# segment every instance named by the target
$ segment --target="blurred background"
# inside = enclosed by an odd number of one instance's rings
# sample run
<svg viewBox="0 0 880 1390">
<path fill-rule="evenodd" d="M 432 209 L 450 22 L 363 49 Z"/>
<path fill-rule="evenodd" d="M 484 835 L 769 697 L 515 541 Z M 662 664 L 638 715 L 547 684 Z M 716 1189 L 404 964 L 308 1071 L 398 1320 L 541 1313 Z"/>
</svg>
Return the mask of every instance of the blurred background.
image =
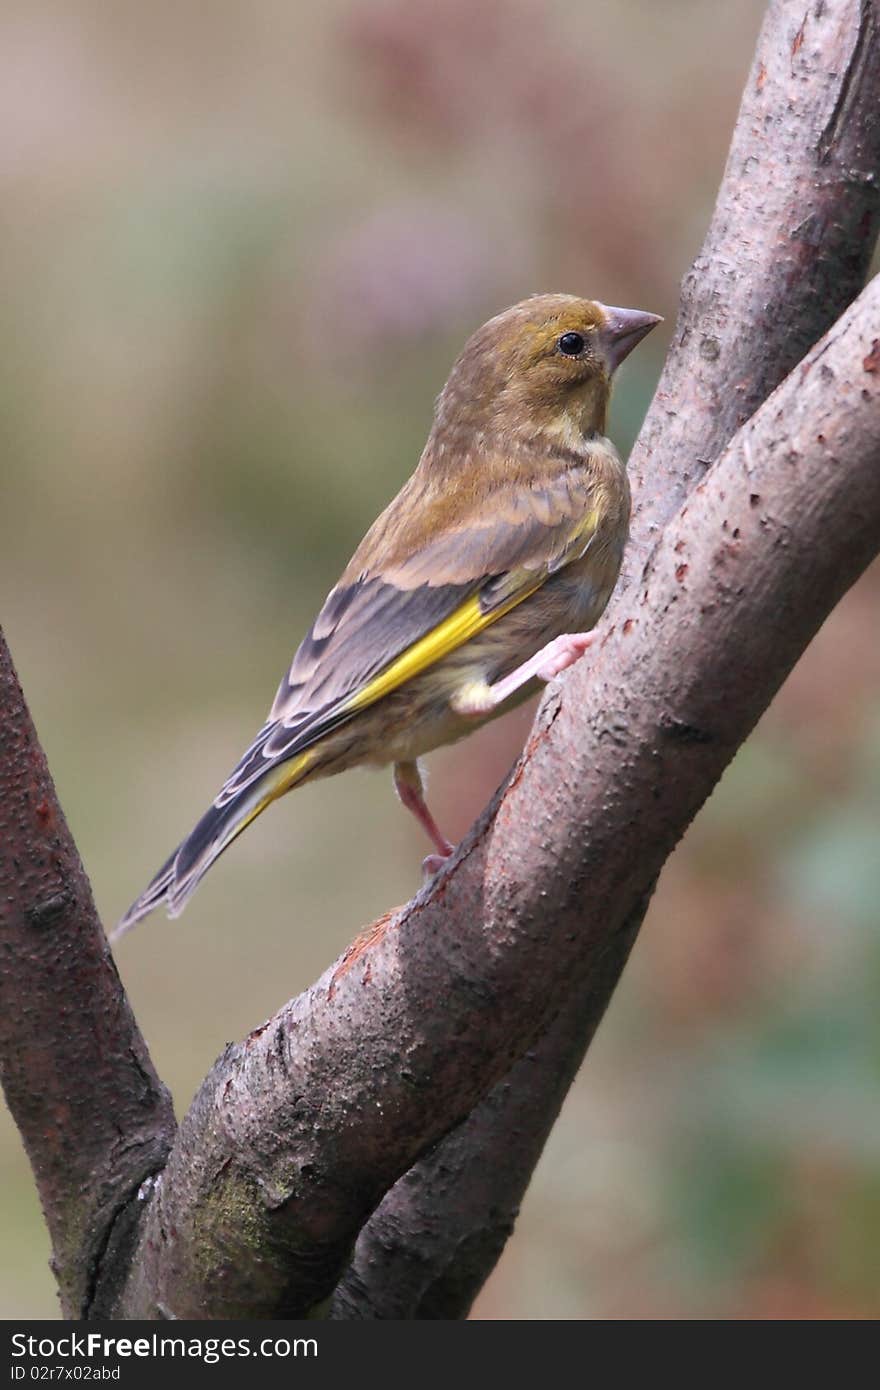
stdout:
<svg viewBox="0 0 880 1390">
<path fill-rule="evenodd" d="M 5 437 L 0 562 L 3 624 L 103 916 L 111 924 L 199 815 L 259 725 L 293 649 L 366 527 L 415 465 L 447 369 L 468 333 L 504 305 L 537 290 L 567 290 L 658 311 L 668 318 L 621 372 L 611 432 L 627 450 L 649 402 L 676 311 L 678 283 L 702 241 L 762 12 L 761 0 L 592 0 L 337 0 L 211 4 L 4 0 L 0 22 L 0 291 L 4 305 L 0 381 Z M 880 1224 L 880 977 L 878 813 L 880 790 L 880 575 L 876 567 L 840 605 L 668 866 L 630 965 L 537 1172 L 513 1240 L 473 1312 L 483 1319 L 866 1317 L 880 1313 L 876 1256 Z M 291 796 L 245 836 L 207 879 L 181 924 L 154 917 L 116 949 L 121 971 L 157 1066 L 183 1111 L 215 1056 L 311 981 L 371 918 L 413 893 L 426 847 L 383 773 L 354 773 Z M 0 1317 L 57 1316 L 47 1237 L 19 1139 L 5 1110 L 0 1115 Z M 531 715 L 528 710 L 431 759 L 433 808 L 454 837 L 465 831 L 519 751 Z"/>
</svg>

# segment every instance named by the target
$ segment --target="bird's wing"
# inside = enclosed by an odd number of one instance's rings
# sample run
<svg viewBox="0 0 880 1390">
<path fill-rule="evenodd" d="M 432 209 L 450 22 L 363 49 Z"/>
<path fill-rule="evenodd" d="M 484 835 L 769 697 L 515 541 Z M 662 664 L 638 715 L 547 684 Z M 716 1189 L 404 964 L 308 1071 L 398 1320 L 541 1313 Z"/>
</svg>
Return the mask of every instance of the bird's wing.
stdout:
<svg viewBox="0 0 880 1390">
<path fill-rule="evenodd" d="M 490 501 L 475 498 L 469 515 L 458 510 L 454 524 L 443 524 L 443 499 L 423 504 L 418 530 L 431 538 L 401 559 L 384 539 L 394 535 L 394 502 L 365 540 L 339 584 L 330 593 L 282 682 L 265 725 L 232 773 L 213 804 L 222 808 L 272 767 L 312 747 L 321 737 L 444 658 L 536 591 L 553 572 L 584 554 L 596 531 L 599 514 L 589 472 L 585 467 L 536 485 L 496 490 Z M 424 509 L 434 511 L 438 525 L 432 528 Z"/>
</svg>

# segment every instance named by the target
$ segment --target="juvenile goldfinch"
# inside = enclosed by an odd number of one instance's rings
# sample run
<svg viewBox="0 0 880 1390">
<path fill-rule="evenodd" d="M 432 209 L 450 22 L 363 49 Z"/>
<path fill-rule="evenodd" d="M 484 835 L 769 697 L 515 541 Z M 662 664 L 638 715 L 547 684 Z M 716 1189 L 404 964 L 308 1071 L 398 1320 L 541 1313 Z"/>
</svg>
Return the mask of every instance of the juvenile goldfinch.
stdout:
<svg viewBox="0 0 880 1390">
<path fill-rule="evenodd" d="M 437 850 L 424 864 L 433 871 L 453 852 L 425 804 L 417 759 L 511 708 L 580 658 L 616 584 L 628 529 L 631 498 L 624 465 L 605 433 L 612 377 L 619 364 L 658 322 L 658 316 L 564 295 L 537 295 L 487 321 L 468 341 L 437 401 L 433 426 L 415 473 L 369 530 L 294 656 L 264 725 L 203 817 L 116 926 L 117 937 L 164 901 L 170 917 L 178 916 L 210 865 L 269 804 L 296 786 L 359 765 L 393 765 L 394 784 L 402 803 L 415 814 Z"/>
</svg>

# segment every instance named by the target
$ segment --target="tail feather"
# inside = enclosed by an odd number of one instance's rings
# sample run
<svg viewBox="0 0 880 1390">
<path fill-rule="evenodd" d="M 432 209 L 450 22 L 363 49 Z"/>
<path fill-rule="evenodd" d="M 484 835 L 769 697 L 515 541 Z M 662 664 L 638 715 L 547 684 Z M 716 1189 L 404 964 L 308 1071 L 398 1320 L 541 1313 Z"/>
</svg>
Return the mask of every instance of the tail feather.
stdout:
<svg viewBox="0 0 880 1390">
<path fill-rule="evenodd" d="M 109 940 L 113 942 L 119 939 L 149 913 L 157 907 L 167 898 L 168 892 L 174 878 L 174 871 L 178 850 L 175 850 L 150 883 L 147 888 L 123 916 L 109 934 Z"/>
<path fill-rule="evenodd" d="M 124 915 L 110 934 L 110 941 L 116 941 L 159 905 L 165 902 L 169 918 L 178 918 L 208 869 L 241 832 L 270 804 L 297 782 L 314 759 L 310 752 L 274 768 L 254 785 L 246 786 L 234 800 L 221 805 L 213 804 L 158 872 L 145 890 Z"/>
</svg>

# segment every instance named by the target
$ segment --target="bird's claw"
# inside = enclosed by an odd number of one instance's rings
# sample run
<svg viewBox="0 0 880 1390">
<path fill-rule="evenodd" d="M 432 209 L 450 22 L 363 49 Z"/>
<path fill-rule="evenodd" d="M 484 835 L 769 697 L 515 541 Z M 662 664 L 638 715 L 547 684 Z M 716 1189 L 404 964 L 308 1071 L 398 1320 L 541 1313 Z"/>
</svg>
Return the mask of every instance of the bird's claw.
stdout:
<svg viewBox="0 0 880 1390">
<path fill-rule="evenodd" d="M 422 863 L 423 881 L 426 885 L 450 859 L 453 851 L 451 849 L 448 855 L 433 854 L 426 856 Z"/>
<path fill-rule="evenodd" d="M 575 634 L 564 634 L 553 641 L 545 649 L 546 659 L 535 673 L 543 682 L 549 682 L 579 660 L 594 641 L 593 633 L 579 633 Z"/>
</svg>

